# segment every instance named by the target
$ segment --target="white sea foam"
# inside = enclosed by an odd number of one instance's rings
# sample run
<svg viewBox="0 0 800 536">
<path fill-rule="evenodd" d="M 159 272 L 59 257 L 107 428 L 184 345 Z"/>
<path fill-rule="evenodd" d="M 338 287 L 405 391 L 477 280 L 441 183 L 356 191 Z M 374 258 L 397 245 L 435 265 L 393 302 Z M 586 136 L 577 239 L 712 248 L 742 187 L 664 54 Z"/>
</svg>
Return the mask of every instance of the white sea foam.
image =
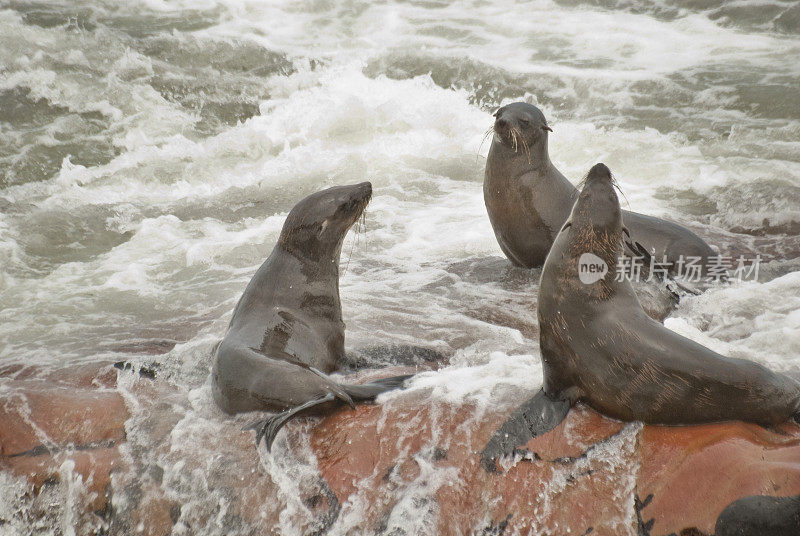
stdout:
<svg viewBox="0 0 800 536">
<path fill-rule="evenodd" d="M 341 290 L 348 348 L 401 344 L 428 346 L 446 354 L 450 362 L 411 381 L 406 393 L 389 393 L 380 402 L 391 406 L 406 396 L 420 397 L 434 406 L 472 404 L 478 420 L 487 409 L 514 405 L 541 385 L 535 309 L 537 274 L 510 268 L 498 247 L 483 207 L 481 182 L 489 141 L 480 144 L 497 105 L 523 99 L 539 104 L 554 129 L 549 146 L 554 163 L 575 183 L 598 160 L 607 163 L 619 180 L 631 210 L 675 218 L 710 236 L 724 252 L 744 249 L 775 257 L 760 281 L 717 287 L 684 301 L 665 325 L 724 354 L 753 359 L 778 370 L 798 371 L 800 344 L 796 229 L 800 218 L 800 120 L 795 96 L 800 70 L 800 40 L 790 32 L 777 33 L 767 24 L 661 2 L 625 2 L 613 10 L 588 3 L 567 8 L 552 1 L 429 4 L 416 2 L 374 3 L 227 0 L 199 2 L 150 0 L 134 5 L 16 5 L 0 11 L 0 161 L 0 361 L 55 368 L 92 359 L 155 361 L 176 389 L 165 411 L 176 423 L 160 454 L 145 455 L 155 442 L 131 377 L 119 386 L 131 408 L 126 455 L 138 467 L 161 468 L 160 491 L 185 502 L 175 533 L 202 522 L 208 534 L 249 529 L 230 523 L 230 496 L 208 484 L 226 463 L 201 441 L 231 421 L 214 408 L 206 381 L 211 351 L 248 279 L 273 247 L 286 213 L 302 197 L 327 186 L 371 180 L 375 189 L 362 231 L 350 233 L 343 248 Z M 259 529 L 290 531 L 308 515 L 298 497 L 318 476 L 314 457 L 301 432 L 297 454 L 278 465 L 266 457 L 259 469 L 286 509 L 281 526 Z M 454 475 L 422 460 L 420 477 L 399 487 L 386 525 L 433 533 L 438 513 L 425 500 Z M 354 496 L 332 532 L 356 531 L 367 504 Z M 179 343 L 162 356 L 131 355 L 119 348 L 157 342 Z M 118 479 L 114 506 L 129 512 L 138 499 Z M 0 474 L 13 493 L 0 502 L 2 513 L 21 505 L 19 485 Z M 51 519 L 69 525 L 70 510 L 57 511 Z M 620 461 L 613 452 L 597 452 L 608 464 Z M 53 27 L 46 15 L 72 22 Z"/>
</svg>

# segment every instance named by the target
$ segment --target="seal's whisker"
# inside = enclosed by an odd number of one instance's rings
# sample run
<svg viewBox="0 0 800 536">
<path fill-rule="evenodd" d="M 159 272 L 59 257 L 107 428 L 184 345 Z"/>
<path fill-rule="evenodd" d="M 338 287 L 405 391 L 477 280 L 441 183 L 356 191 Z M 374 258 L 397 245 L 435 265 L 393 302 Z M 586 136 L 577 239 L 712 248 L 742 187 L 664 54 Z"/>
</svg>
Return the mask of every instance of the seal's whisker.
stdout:
<svg viewBox="0 0 800 536">
<path fill-rule="evenodd" d="M 356 232 L 356 237 L 351 244 L 350 250 L 345 265 L 344 269 L 342 272 L 342 276 L 343 278 L 346 274 L 349 267 L 350 260 L 352 257 L 353 252 L 355 247 L 355 244 L 357 240 L 357 234 Z"/>
<path fill-rule="evenodd" d="M 629 210 L 631 208 L 628 200 L 624 192 L 616 178 L 614 174 L 610 174 L 611 183 L 614 188 L 621 194 Z M 589 177 L 588 171 L 587 173 L 579 183 L 578 182 L 577 188 L 581 191 L 584 187 Z"/>
<path fill-rule="evenodd" d="M 485 132 L 481 140 L 476 157 L 476 165 L 483 145 L 488 137 L 494 133 L 494 127 L 492 126 Z"/>
<path fill-rule="evenodd" d="M 526 155 L 529 166 L 531 163 L 531 155 L 530 148 L 527 142 L 524 137 L 521 137 L 521 141 Z"/>
<path fill-rule="evenodd" d="M 357 221 L 357 238 L 360 239 L 361 235 L 366 236 L 366 220 L 365 211 L 362 212 Z"/>
<path fill-rule="evenodd" d="M 359 244 L 361 235 L 363 234 L 365 238 L 365 246 L 366 244 L 366 207 L 354 223 L 355 227 L 354 236 L 343 272 L 342 271 L 342 276 L 346 275 L 349 264 L 356 246 Z"/>
<path fill-rule="evenodd" d="M 623 198 L 624 199 L 628 209 L 629 211 L 631 208 L 630 204 L 624 192 L 616 180 L 617 179 L 613 179 L 613 183 L 617 190 L 622 194 Z"/>
<path fill-rule="evenodd" d="M 361 223 L 360 228 L 362 233 L 364 237 L 364 248 L 366 251 L 367 247 L 367 237 L 366 214 L 366 210 L 362 212 L 361 219 Z"/>
<path fill-rule="evenodd" d="M 361 214 L 354 223 L 356 226 L 353 240 L 351 244 L 347 259 L 344 268 L 342 272 L 342 276 L 346 275 L 355 247 L 358 242 Z M 363 210 L 362 213 L 363 216 Z"/>
<path fill-rule="evenodd" d="M 629 203 L 625 194 L 618 182 L 616 178 L 612 173 L 611 176 L 611 181 L 612 185 L 622 196 L 628 206 L 629 209 L 630 207 L 630 203 Z"/>
<path fill-rule="evenodd" d="M 368 236 L 367 231 L 366 214 L 366 210 L 362 213 L 361 220 L 361 232 L 364 238 L 363 246 L 363 250 L 366 252 L 368 248 Z"/>
</svg>

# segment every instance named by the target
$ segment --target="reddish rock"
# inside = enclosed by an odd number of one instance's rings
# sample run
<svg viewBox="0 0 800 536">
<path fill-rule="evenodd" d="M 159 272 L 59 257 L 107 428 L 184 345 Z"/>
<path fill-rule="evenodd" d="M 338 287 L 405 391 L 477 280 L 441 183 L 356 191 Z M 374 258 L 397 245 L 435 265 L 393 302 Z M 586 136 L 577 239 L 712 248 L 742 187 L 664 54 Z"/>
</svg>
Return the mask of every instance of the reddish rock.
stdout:
<svg viewBox="0 0 800 536">
<path fill-rule="evenodd" d="M 235 523 L 236 531 L 278 535 L 289 524 L 308 534 L 335 521 L 338 532 L 360 534 L 399 527 L 416 534 L 586 534 L 590 527 L 592 536 L 631 534 L 711 534 L 720 511 L 737 499 L 749 495 L 787 496 L 800 494 L 800 426 L 786 423 L 776 432 L 740 422 L 688 427 L 659 427 L 617 422 L 584 407 L 573 408 L 560 426 L 526 444 L 527 458 L 501 462 L 502 473 L 488 474 L 480 464 L 480 450 L 515 406 L 480 408 L 472 404 L 432 403 L 427 393 L 410 390 L 379 405 L 360 405 L 354 410 L 344 407 L 325 418 L 291 422 L 280 434 L 293 453 L 284 452 L 285 443 L 267 459 L 253 449 L 253 433 L 240 430 L 251 417 L 229 418 L 201 409 L 207 400 L 191 400 L 186 391 L 160 380 L 134 379 L 124 390 L 135 401 L 131 443 L 123 449 L 128 409 L 110 379 L 108 364 L 72 368 L 61 373 L 26 367 L 4 367 L 4 396 L 0 409 L 0 469 L 27 480 L 36 494 L 48 482 L 68 476 L 84 481 L 86 507 L 78 523 L 107 508 L 111 479 L 121 510 L 110 513 L 111 534 L 163 534 L 198 531 L 220 522 L 216 505 L 225 505 L 225 523 Z M 410 371 L 400 368 L 356 375 L 359 381 Z M 305 464 L 303 481 L 286 485 L 296 464 Z M 197 501 L 191 483 L 198 482 L 204 493 Z M 172 483 L 177 471 L 190 479 Z M 298 456 L 279 469 L 284 456 Z"/>
<path fill-rule="evenodd" d="M 176 502 L 170 500 L 158 493 L 149 492 L 144 494 L 142 499 L 130 515 L 132 522 L 129 531 L 142 536 L 167 536 L 171 534 L 176 517 L 180 514 L 180 505 Z"/>
<path fill-rule="evenodd" d="M 562 425 L 525 445 L 531 459 L 507 463 L 503 474 L 487 474 L 479 464 L 480 450 L 513 408 L 476 418 L 474 407 L 416 405 L 411 394 L 381 406 L 359 406 L 356 410 L 344 409 L 321 421 L 313 430 L 311 443 L 318 457 L 320 471 L 343 505 L 349 501 L 371 506 L 360 529 L 370 531 L 384 524 L 399 501 L 415 487 L 424 486 L 435 511 L 433 534 L 465 534 L 483 530 L 544 534 L 585 534 L 591 527 L 593 535 L 637 534 L 640 521 L 646 534 L 661 535 L 695 529 L 711 535 L 720 512 L 737 498 L 756 494 L 783 496 L 800 494 L 800 427 L 788 423 L 777 434 L 754 425 L 738 422 L 692 427 L 658 427 L 616 422 L 584 407 L 572 409 Z M 445 479 L 433 484 L 425 479 Z"/>
<path fill-rule="evenodd" d="M 36 379 L 45 380 L 50 384 L 72 388 L 115 388 L 117 375 L 112 363 L 107 361 L 98 361 L 71 365 L 60 369 L 54 369 L 38 365 L 29 365 L 15 364 L 0 366 L 0 380 L 16 380 Z"/>
<path fill-rule="evenodd" d="M 56 371 L 36 366 L 7 366 L 0 370 L 0 380 L 3 384 L 4 396 L 0 406 L 0 469 L 27 480 L 36 496 L 46 483 L 63 481 L 64 477 L 82 482 L 82 500 L 86 502 L 79 525 L 99 526 L 92 513 L 106 509 L 110 491 L 111 472 L 121 467 L 121 460 L 118 447 L 125 439 L 124 424 L 129 414 L 123 399 L 117 391 L 110 388 L 115 385 L 116 373 L 108 362 L 72 366 Z"/>
<path fill-rule="evenodd" d="M 372 519 L 365 520 L 365 530 L 372 530 L 393 507 L 398 497 L 397 490 L 419 478 L 426 465 L 434 465 L 442 475 L 449 470 L 448 480 L 432 488 L 438 511 L 437 533 L 442 534 L 465 534 L 503 524 L 512 534 L 516 530 L 556 531 L 561 527 L 593 526 L 596 534 L 619 534 L 616 518 L 632 507 L 632 495 L 628 485 L 605 460 L 563 459 L 582 456 L 588 447 L 620 431 L 623 425 L 586 410 L 573 411 L 561 425 L 551 432 L 530 442 L 526 447 L 542 459 L 535 462 L 521 462 L 501 475 L 487 474 L 480 464 L 480 450 L 507 414 L 494 414 L 475 421 L 475 408 L 470 406 L 450 407 L 413 406 L 407 403 L 398 408 L 367 406 L 343 410 L 324 420 L 312 433 L 312 446 L 316 451 L 322 475 L 343 503 L 355 493 L 361 494 L 361 502 L 373 505 Z M 630 503 L 606 500 L 621 490 L 630 495 Z M 604 518 L 613 520 L 608 532 L 603 532 L 597 524 Z M 580 510 L 573 507 L 576 500 L 582 501 Z M 633 462 L 625 458 L 620 463 Z"/>
<path fill-rule="evenodd" d="M 190 426 L 191 432 L 180 432 L 182 422 L 192 410 L 184 392 L 169 383 L 157 379 L 153 381 L 136 381 L 128 392 L 136 401 L 133 429 L 130 468 L 114 477 L 114 491 L 126 509 L 114 512 L 116 534 L 144 534 L 156 536 L 173 533 L 201 534 L 214 531 L 219 521 L 220 505 L 224 505 L 231 533 L 281 534 L 281 522 L 297 527 L 300 533 L 312 532 L 304 529 L 327 514 L 333 507 L 324 494 L 325 485 L 300 486 L 300 499 L 307 509 L 288 514 L 281 491 L 254 446 L 253 431 L 242 431 L 243 424 L 257 417 L 252 415 L 240 419 L 224 416 L 210 426 Z M 177 466 L 182 475 L 196 484 L 198 490 L 185 489 L 185 482 L 169 481 L 165 471 L 175 471 Z M 298 434 L 293 434 L 290 441 L 295 442 Z M 189 421 L 198 416 L 190 413 Z"/>
<path fill-rule="evenodd" d="M 0 456 L 17 455 L 43 445 L 47 447 L 72 445 L 77 446 L 106 446 L 124 439 L 124 423 L 128 416 L 128 411 L 122 398 L 117 391 L 80 388 L 43 379 L 15 380 L 0 405 Z"/>
<path fill-rule="evenodd" d="M 696 528 L 707 534 L 713 534 L 716 520 L 723 509 L 736 499 L 751 495 L 788 496 L 800 494 L 800 427 L 787 423 L 779 428 L 781 433 L 772 432 L 754 424 L 740 422 L 686 427 L 644 427 L 640 438 L 642 467 L 638 486 L 641 499 L 653 494 L 652 502 L 641 511 L 644 521 L 654 519 L 653 534 L 666 534 L 677 529 Z"/>
<path fill-rule="evenodd" d="M 117 448 L 111 447 L 77 451 L 65 451 L 35 456 L 27 455 L 0 458 L 0 469 L 9 471 L 14 475 L 26 478 L 33 487 L 35 494 L 46 482 L 61 480 L 64 475 L 62 469 L 64 462 L 70 461 L 74 462 L 74 466 L 71 470 L 72 474 L 81 478 L 86 492 L 86 512 L 92 512 L 104 510 L 107 504 L 111 472 L 120 466 L 120 456 Z"/>
</svg>

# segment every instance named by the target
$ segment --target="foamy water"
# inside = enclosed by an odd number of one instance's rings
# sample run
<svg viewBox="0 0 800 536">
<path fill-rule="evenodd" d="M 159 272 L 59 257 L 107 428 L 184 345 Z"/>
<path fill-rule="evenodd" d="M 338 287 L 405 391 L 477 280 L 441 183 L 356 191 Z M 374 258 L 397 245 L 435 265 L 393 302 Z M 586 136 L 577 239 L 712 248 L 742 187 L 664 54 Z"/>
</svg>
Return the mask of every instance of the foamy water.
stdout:
<svg viewBox="0 0 800 536">
<path fill-rule="evenodd" d="M 403 343 L 430 347 L 450 357 L 444 369 L 420 375 L 406 392 L 386 397 L 421 396 L 430 403 L 514 404 L 508 393 L 534 393 L 541 381 L 535 307 L 538 274 L 511 268 L 497 246 L 483 204 L 481 184 L 489 141 L 481 143 L 498 105 L 523 99 L 541 106 L 554 130 L 549 142 L 554 163 L 575 183 L 595 162 L 604 161 L 618 177 L 632 210 L 671 218 L 688 225 L 727 255 L 763 256 L 760 281 L 713 287 L 701 296 L 685 299 L 666 325 L 725 354 L 754 359 L 781 371 L 800 371 L 800 60 L 800 15 L 790 3 L 722 3 L 699 11 L 683 0 L 641 1 L 425 2 L 170 2 L 153 0 L 123 7 L 114 2 L 7 3 L 0 9 L 0 363 L 51 367 L 98 360 L 161 363 L 160 374 L 178 386 L 182 410 L 169 455 L 155 460 L 167 473 L 161 485 L 201 511 L 222 492 L 200 486 L 203 477 L 180 470 L 187 459 L 214 459 L 214 448 L 186 444 L 180 435 L 208 432 L 225 419 L 212 404 L 206 384 L 212 347 L 222 335 L 243 287 L 274 246 L 286 212 L 303 196 L 332 185 L 371 181 L 375 190 L 363 230 L 351 232 L 343 249 L 341 291 L 348 349 Z M 305 515 L 292 490 L 316 469 L 309 449 L 280 464 L 261 454 L 288 511 L 280 520 L 286 533 Z M 403 495 L 387 529 L 407 523 L 425 533 L 437 513 L 413 508 L 447 476 L 432 469 Z M 357 526 L 364 506 L 356 499 L 344 507 L 331 531 L 343 534 Z M 148 445 L 135 407 L 127 438 Z M 231 527 L 221 522 L 204 525 L 203 534 L 222 534 Z M 172 348 L 166 355 L 147 356 L 145 348 Z M 69 500 L 58 521 L 69 525 Z"/>
</svg>

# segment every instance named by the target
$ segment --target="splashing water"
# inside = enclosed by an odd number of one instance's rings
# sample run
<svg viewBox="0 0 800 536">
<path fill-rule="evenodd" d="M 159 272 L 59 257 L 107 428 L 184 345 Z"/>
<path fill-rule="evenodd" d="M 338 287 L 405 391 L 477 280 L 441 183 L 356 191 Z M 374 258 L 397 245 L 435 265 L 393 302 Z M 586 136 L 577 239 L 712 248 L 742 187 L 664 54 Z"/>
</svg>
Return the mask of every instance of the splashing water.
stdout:
<svg viewBox="0 0 800 536">
<path fill-rule="evenodd" d="M 408 390 L 384 398 L 391 407 L 471 407 L 470 426 L 479 426 L 485 412 L 507 407 L 539 388 L 541 378 L 535 305 L 538 273 L 511 268 L 496 244 L 483 204 L 481 180 L 494 108 L 523 99 L 541 106 L 553 130 L 549 147 L 555 164 L 575 183 L 598 160 L 609 164 L 634 210 L 681 221 L 727 253 L 763 256 L 760 281 L 714 287 L 701 296 L 685 299 L 667 326 L 729 356 L 747 357 L 784 371 L 800 371 L 800 100 L 800 29 L 796 7 L 777 1 L 750 6 L 698 9 L 688 2 L 537 0 L 520 3 L 361 2 L 147 1 L 125 6 L 95 0 L 66 3 L 13 1 L 0 8 L 0 258 L 0 367 L 35 367 L 34 376 L 96 361 L 157 361 L 171 389 L 149 388 L 121 375 L 118 387 L 130 410 L 123 456 L 128 469 L 113 478 L 113 505 L 133 532 L 153 496 L 170 498 L 175 534 L 303 533 L 310 523 L 333 534 L 351 534 L 371 514 L 361 495 L 336 504 L 320 480 L 308 422 L 278 436 L 275 456 L 253 456 L 251 444 L 228 440 L 250 418 L 225 416 L 213 405 L 208 382 L 211 354 L 246 283 L 273 247 L 286 214 L 304 196 L 331 185 L 372 181 L 375 196 L 344 247 L 341 291 L 348 349 L 401 343 L 427 346 L 449 356 L 449 363 L 414 380 Z M 397 487 L 381 527 L 434 534 L 438 512 L 433 497 L 459 476 L 415 453 L 421 472 Z M 52 489 L 51 533 L 69 533 L 85 484 L 64 464 L 65 481 Z M 1 518 L 48 508 L 25 500 L 22 484 L 0 472 L 6 494 L 0 499 Z M 613 448 L 584 463 L 619 464 Z M 14 396 L 13 375 L 0 378 L 5 399 Z M 0 532 L 11 534 L 23 525 L 10 521 Z M 633 432 L 621 436 L 619 449 L 629 448 Z M 629 512 L 618 522 L 622 534 L 631 524 Z"/>
</svg>

